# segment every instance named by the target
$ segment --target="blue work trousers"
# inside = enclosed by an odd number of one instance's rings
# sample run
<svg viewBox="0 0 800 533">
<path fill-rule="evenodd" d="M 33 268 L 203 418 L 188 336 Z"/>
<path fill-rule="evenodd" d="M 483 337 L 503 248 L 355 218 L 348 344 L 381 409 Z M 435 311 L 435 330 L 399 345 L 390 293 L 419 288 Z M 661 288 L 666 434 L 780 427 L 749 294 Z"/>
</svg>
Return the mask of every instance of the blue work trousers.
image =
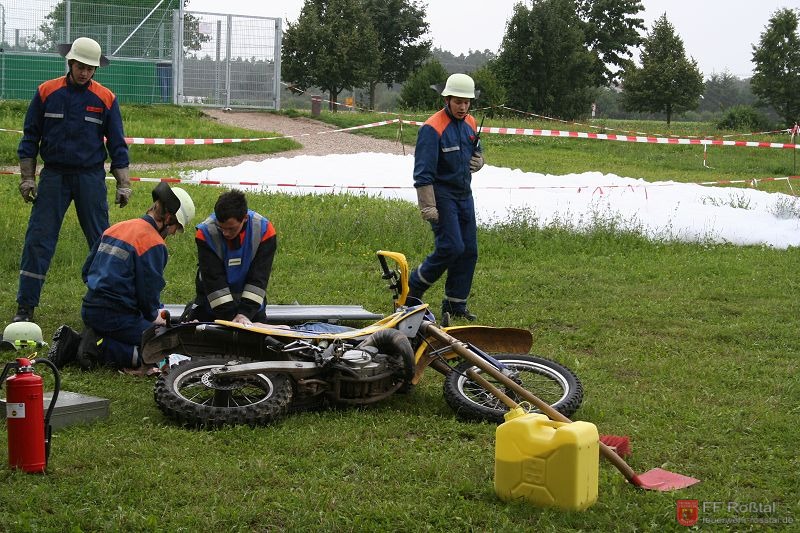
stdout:
<svg viewBox="0 0 800 533">
<path fill-rule="evenodd" d="M 27 227 L 21 261 L 17 304 L 32 307 L 38 306 L 41 292 L 57 243 L 64 218 L 70 203 L 74 201 L 78 220 L 90 250 L 94 243 L 109 226 L 107 195 L 104 167 L 93 170 L 86 170 L 79 173 L 61 173 L 45 168 L 40 173 L 36 199 L 33 204 Z M 77 263 L 83 265 L 82 260 Z M 81 259 L 85 259 L 85 253 Z"/>
<path fill-rule="evenodd" d="M 451 310 L 464 310 L 471 289 L 475 267 L 478 259 L 476 220 L 472 195 L 464 198 L 449 198 L 443 195 L 436 198 L 439 221 L 431 224 L 434 234 L 434 250 L 411 275 L 409 282 L 413 290 L 422 293 L 447 271 L 447 278 L 445 284 L 445 302 Z"/>
<path fill-rule="evenodd" d="M 81 313 L 84 324 L 93 329 L 101 340 L 99 355 L 100 362 L 116 368 L 138 368 L 141 364 L 140 347 L 143 332 L 153 324 L 140 314 L 134 314 L 130 312 L 121 312 L 104 307 L 82 306 Z"/>
</svg>

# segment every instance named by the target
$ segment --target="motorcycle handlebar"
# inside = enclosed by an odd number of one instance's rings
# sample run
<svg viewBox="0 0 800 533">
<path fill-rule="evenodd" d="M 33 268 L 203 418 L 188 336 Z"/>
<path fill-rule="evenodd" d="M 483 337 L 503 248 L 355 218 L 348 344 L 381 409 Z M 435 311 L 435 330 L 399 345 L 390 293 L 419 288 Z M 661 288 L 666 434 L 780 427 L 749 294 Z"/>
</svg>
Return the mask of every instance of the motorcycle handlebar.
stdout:
<svg viewBox="0 0 800 533">
<path fill-rule="evenodd" d="M 382 279 L 392 279 L 393 273 L 389 268 L 386 259 L 383 255 L 378 255 L 379 261 L 383 271 Z"/>
</svg>

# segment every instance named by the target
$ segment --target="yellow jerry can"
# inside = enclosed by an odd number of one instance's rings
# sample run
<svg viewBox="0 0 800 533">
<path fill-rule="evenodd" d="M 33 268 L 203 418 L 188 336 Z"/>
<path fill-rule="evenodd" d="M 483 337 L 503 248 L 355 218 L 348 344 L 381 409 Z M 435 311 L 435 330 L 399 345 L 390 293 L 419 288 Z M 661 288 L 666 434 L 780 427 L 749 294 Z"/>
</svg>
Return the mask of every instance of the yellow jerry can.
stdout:
<svg viewBox="0 0 800 533">
<path fill-rule="evenodd" d="M 585 510 L 598 499 L 599 437 L 596 426 L 592 423 L 580 421 L 569 423 L 552 421 L 543 414 L 528 414 L 518 406 L 505 415 L 506 422 L 496 428 L 495 471 L 495 492 L 505 501 L 523 499 L 539 506 L 549 506 L 572 510 Z"/>
</svg>

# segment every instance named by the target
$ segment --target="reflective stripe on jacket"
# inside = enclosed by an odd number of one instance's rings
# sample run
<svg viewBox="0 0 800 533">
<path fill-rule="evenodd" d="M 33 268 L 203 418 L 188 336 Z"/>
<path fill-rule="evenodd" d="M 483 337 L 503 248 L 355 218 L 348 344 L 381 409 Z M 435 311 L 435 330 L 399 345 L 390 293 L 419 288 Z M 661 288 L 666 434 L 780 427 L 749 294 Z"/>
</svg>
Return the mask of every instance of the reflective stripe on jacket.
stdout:
<svg viewBox="0 0 800 533">
<path fill-rule="evenodd" d="M 19 144 L 18 155 L 20 159 L 41 157 L 47 167 L 63 172 L 76 171 L 83 169 L 101 167 L 109 154 L 111 156 L 111 169 L 129 167 L 128 146 L 125 140 L 122 119 L 118 103 L 114 93 L 98 82 L 92 80 L 84 86 L 73 83 L 69 75 L 41 83 L 26 112 L 23 137 Z"/>
<path fill-rule="evenodd" d="M 428 119 L 418 132 L 415 154 L 414 179 L 415 187 L 433 184 L 437 195 L 444 194 L 453 197 L 462 197 L 471 194 L 471 174 L 469 168 L 469 161 L 476 149 L 475 145 L 477 125 L 473 115 L 467 115 L 463 121 L 453 117 L 447 108 L 443 108 Z"/>
<path fill-rule="evenodd" d="M 160 294 L 166 284 L 163 275 L 168 259 L 168 252 L 164 240 L 157 230 L 155 222 L 148 214 L 144 217 L 120 222 L 107 229 L 92 249 L 83 267 L 83 278 L 88 290 L 83 300 L 84 305 L 109 309 L 115 312 L 140 314 L 149 321 L 155 320 L 157 312 L 160 307 Z"/>
<path fill-rule="evenodd" d="M 213 214 L 197 226 L 196 240 L 198 244 L 199 269 L 197 279 L 197 290 L 213 313 L 220 318 L 229 319 L 240 313 L 251 318 L 256 312 L 264 309 L 266 304 L 266 290 L 276 245 L 276 233 L 269 220 L 252 210 L 248 210 L 248 219 L 239 235 L 231 241 L 226 240 L 216 224 L 216 218 Z M 215 260 L 211 260 L 209 255 L 203 250 L 212 250 Z"/>
</svg>

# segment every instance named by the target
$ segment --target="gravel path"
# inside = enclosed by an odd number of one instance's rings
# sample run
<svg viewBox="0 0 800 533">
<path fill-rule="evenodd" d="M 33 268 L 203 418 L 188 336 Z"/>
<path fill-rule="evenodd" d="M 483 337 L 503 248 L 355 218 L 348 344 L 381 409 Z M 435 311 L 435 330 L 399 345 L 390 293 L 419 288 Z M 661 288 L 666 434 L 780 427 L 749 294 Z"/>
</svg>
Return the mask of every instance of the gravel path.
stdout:
<svg viewBox="0 0 800 533">
<path fill-rule="evenodd" d="M 131 172 L 169 168 L 195 167 L 208 168 L 227 166 L 233 166 L 246 161 L 262 161 L 269 158 L 286 157 L 294 157 L 300 155 L 348 154 L 366 152 L 398 154 L 413 154 L 414 150 L 413 144 L 404 146 L 399 142 L 342 132 L 332 133 L 336 128 L 325 123 L 306 118 L 293 118 L 271 113 L 239 111 L 224 112 L 217 109 L 205 109 L 204 113 L 220 123 L 265 132 L 275 132 L 288 136 L 293 136 L 303 147 L 299 149 L 271 154 L 251 154 L 208 160 L 200 160 L 170 164 L 138 164 L 132 160 Z"/>
</svg>

